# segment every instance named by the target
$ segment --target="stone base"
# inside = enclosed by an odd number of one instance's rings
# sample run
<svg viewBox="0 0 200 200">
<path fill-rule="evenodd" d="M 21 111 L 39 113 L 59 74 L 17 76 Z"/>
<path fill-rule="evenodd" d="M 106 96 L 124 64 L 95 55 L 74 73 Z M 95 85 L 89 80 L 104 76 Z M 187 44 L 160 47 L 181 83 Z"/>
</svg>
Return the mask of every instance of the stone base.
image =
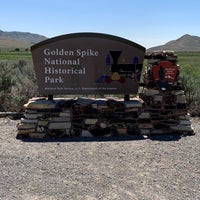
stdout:
<svg viewBox="0 0 200 200">
<path fill-rule="evenodd" d="M 147 105 L 148 101 L 144 102 L 141 98 L 134 98 L 129 101 L 125 101 L 121 99 L 91 99 L 87 98 L 67 99 L 60 99 L 48 100 L 45 98 L 33 98 L 29 100 L 27 104 L 24 105 L 25 110 L 24 115 L 17 127 L 18 129 L 17 138 L 29 137 L 41 139 L 51 137 L 55 138 L 66 137 L 103 137 L 114 136 L 137 135 L 171 134 L 173 133 L 188 134 L 194 133 L 191 127 L 190 117 L 185 109 L 177 108 L 169 108 L 167 104 L 158 108 L 153 108 L 157 103 L 163 101 L 163 97 L 158 91 L 159 98 L 155 97 L 155 102 Z M 148 91 L 147 94 L 142 94 L 144 100 L 151 96 L 151 91 Z"/>
</svg>

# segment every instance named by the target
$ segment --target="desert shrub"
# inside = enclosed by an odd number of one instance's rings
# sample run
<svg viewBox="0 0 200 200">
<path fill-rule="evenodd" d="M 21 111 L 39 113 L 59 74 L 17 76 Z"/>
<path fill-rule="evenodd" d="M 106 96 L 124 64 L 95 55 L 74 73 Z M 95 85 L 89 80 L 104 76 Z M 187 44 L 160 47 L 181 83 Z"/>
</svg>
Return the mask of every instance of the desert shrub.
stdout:
<svg viewBox="0 0 200 200">
<path fill-rule="evenodd" d="M 0 91 L 6 92 L 10 92 L 12 85 L 14 84 L 12 80 L 12 69 L 9 68 L 7 63 L 0 63 L 0 70 L 1 68 L 0 73 Z"/>
<path fill-rule="evenodd" d="M 191 76 L 191 74 L 188 74 L 183 72 L 183 73 L 180 74 L 180 79 L 184 87 L 184 89 L 187 99 L 188 107 L 190 112 L 192 116 L 200 116 L 200 79 L 196 79 L 195 76 Z"/>
<path fill-rule="evenodd" d="M 180 79 L 184 87 L 184 90 L 187 98 L 188 104 L 189 104 L 194 101 L 198 99 L 200 99 L 200 80 L 196 79 L 192 76 L 190 74 L 182 73 L 180 75 Z"/>
<path fill-rule="evenodd" d="M 0 110 L 5 110 L 4 106 L 4 102 L 7 102 L 7 97 L 9 93 L 10 95 L 12 87 L 14 84 L 14 80 L 12 80 L 12 70 L 9 66 L 8 63 L 4 62 L 1 62 L 0 65 Z"/>
<path fill-rule="evenodd" d="M 24 103 L 28 101 L 27 100 L 33 96 L 37 95 L 37 87 L 35 75 L 32 62 L 30 61 L 22 60 L 18 60 L 20 61 L 14 61 L 1 62 L 0 65 L 1 69 L 0 76 L 0 110 L 3 111 L 14 111 L 19 112 L 22 110 Z"/>
<path fill-rule="evenodd" d="M 184 87 L 184 89 L 187 99 L 189 109 L 191 114 L 194 115 L 200 115 L 200 53 L 198 52 L 193 53 L 187 52 L 188 53 L 183 53 L 179 55 L 179 61 L 181 67 L 180 70 L 180 79 Z"/>
</svg>

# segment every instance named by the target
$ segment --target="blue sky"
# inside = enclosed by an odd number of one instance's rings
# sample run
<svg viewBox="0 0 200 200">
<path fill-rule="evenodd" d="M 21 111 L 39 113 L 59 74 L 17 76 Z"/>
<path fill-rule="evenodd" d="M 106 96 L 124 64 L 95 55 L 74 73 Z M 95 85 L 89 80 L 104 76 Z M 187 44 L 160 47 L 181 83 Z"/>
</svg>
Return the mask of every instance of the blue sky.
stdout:
<svg viewBox="0 0 200 200">
<path fill-rule="evenodd" d="M 2 0 L 0 4 L 1 8 L 0 17 L 0 30 L 7 31 L 18 31 L 35 33 L 47 36 L 49 38 L 60 35 L 77 32 L 97 32 L 110 34 L 122 37 L 133 41 L 147 48 L 164 44 L 171 40 L 177 39 L 185 34 L 200 36 L 200 0 L 16 0 Z"/>
</svg>

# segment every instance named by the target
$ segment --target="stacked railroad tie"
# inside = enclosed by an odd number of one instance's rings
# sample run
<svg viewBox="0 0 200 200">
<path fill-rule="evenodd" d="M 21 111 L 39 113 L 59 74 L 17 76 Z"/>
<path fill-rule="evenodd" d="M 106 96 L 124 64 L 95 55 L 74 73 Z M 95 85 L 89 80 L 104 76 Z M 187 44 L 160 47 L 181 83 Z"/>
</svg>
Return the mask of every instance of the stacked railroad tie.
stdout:
<svg viewBox="0 0 200 200">
<path fill-rule="evenodd" d="M 144 87 L 142 91 L 139 95 L 144 102 L 144 107 L 143 112 L 149 113 L 149 118 L 151 124 L 149 130 L 144 130 L 150 134 L 162 134 L 179 133 L 194 134 L 193 130 L 191 126 L 191 121 L 190 116 L 187 111 L 187 107 L 186 96 L 184 92 L 183 88 L 178 78 L 179 72 L 179 66 L 177 63 L 177 56 L 171 51 L 158 51 L 153 53 L 147 57 L 148 61 L 148 66 L 145 71 L 144 76 Z M 140 132 L 143 132 L 142 128 Z"/>
<path fill-rule="evenodd" d="M 18 125 L 18 137 L 26 137 L 37 138 L 52 137 L 56 138 L 61 137 L 102 137 L 115 136 L 134 135 L 167 134 L 179 132 L 181 133 L 185 132 L 192 133 L 190 121 L 190 117 L 187 113 L 186 109 L 179 105 L 179 102 L 174 105 L 165 103 L 164 105 L 162 102 L 166 95 L 162 94 L 153 95 L 155 91 L 160 92 L 157 90 L 149 89 L 145 89 L 143 93 L 140 94 L 141 98 L 134 98 L 129 101 L 125 101 L 121 99 L 92 99 L 84 98 L 55 100 L 51 101 L 44 99 L 31 99 L 28 103 L 24 105 L 25 108 L 24 117 Z M 178 94 L 173 91 L 172 94 Z M 178 93 L 179 96 L 182 93 Z M 179 97 L 176 99 L 180 100 Z"/>
<path fill-rule="evenodd" d="M 35 98 L 30 99 L 28 103 L 24 105 L 25 110 L 24 117 L 18 125 L 18 137 L 44 138 L 45 137 L 82 137 L 115 136 L 130 135 L 139 134 L 138 127 L 138 116 L 140 115 L 143 103 L 142 99 L 134 98 L 129 101 L 125 101 L 121 99 L 91 99 L 87 98 L 69 99 L 59 99 L 50 101 L 44 98 Z"/>
<path fill-rule="evenodd" d="M 18 137 L 44 138 L 45 137 L 60 137 L 69 136 L 71 131 L 71 110 L 73 102 L 73 100 L 72 99 L 68 99 L 62 100 L 61 99 L 49 101 L 44 98 L 32 98 L 34 99 L 30 99 L 28 103 L 24 105 L 25 110 L 24 114 L 24 118 L 22 118 L 20 123 L 18 125 Z"/>
<path fill-rule="evenodd" d="M 73 114 L 73 118 L 72 122 L 75 135 L 84 137 L 113 136 L 120 136 L 130 134 L 137 134 L 138 132 L 137 127 L 138 113 L 142 107 L 142 102 L 139 98 L 135 98 L 129 101 L 124 101 L 120 99 L 88 99 L 78 98 L 74 105 Z"/>
<path fill-rule="evenodd" d="M 140 118 L 145 119 L 147 123 L 144 127 L 140 121 L 140 130 L 141 134 L 163 134 L 178 133 L 182 133 L 193 134 L 193 130 L 191 126 L 191 119 L 189 114 L 187 111 L 185 97 L 183 90 L 162 92 L 158 90 L 154 89 L 149 89 L 145 88 L 145 90 L 139 95 L 144 100 L 145 104 L 143 108 L 143 112 L 141 114 Z M 158 93 L 155 95 L 156 91 Z M 145 126 L 145 131 L 144 129 Z"/>
</svg>

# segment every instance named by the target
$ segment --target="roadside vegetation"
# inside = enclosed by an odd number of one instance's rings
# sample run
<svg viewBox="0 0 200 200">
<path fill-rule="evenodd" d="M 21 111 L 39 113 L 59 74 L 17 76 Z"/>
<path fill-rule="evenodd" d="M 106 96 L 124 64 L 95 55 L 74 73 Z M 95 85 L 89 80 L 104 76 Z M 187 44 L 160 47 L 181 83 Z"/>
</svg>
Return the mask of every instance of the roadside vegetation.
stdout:
<svg viewBox="0 0 200 200">
<path fill-rule="evenodd" d="M 19 51 L 15 49 L 16 50 L 10 51 L 0 51 L 0 106 L 0 111 L 13 111 L 18 112 L 22 111 L 23 105 L 25 103 L 33 96 L 38 96 L 38 92 L 35 74 L 33 65 L 32 60 L 31 53 L 28 49 Z M 182 82 L 184 86 L 187 99 L 190 110 L 193 115 L 200 115 L 200 52 L 179 52 L 178 55 L 178 62 L 180 66 L 180 75 L 179 77 Z"/>
<path fill-rule="evenodd" d="M 187 98 L 188 105 L 190 110 L 191 114 L 196 116 L 200 116 L 200 52 L 180 52 L 182 53 L 178 53 L 178 59 L 180 67 L 180 81 L 181 79 L 183 86 L 184 84 L 184 90 L 186 94 Z"/>
<path fill-rule="evenodd" d="M 22 109 L 25 102 L 30 98 L 34 96 L 38 95 L 37 88 L 37 86 L 35 74 L 32 62 L 31 53 L 27 51 L 19 52 L 21 51 L 0 51 L 0 107 L 0 111 L 9 111 L 20 112 Z"/>
</svg>

